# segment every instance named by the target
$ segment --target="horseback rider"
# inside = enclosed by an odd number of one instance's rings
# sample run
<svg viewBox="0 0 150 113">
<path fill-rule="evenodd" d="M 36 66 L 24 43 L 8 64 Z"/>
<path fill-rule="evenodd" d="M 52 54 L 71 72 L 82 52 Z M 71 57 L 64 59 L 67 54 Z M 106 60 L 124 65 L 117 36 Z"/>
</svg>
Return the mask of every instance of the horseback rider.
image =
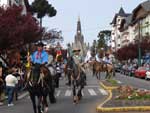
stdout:
<svg viewBox="0 0 150 113">
<path fill-rule="evenodd" d="M 31 64 L 32 63 L 34 68 L 33 69 L 32 71 L 34 72 L 32 73 L 42 73 L 40 72 L 42 67 L 46 69 L 48 69 L 48 67 L 47 67 L 49 55 L 48 54 L 44 49 L 43 46 L 44 48 L 44 44 L 41 42 L 40 42 L 36 44 L 37 48 L 37 49 L 34 53 L 33 51 L 33 55 L 32 53 L 30 57 Z M 34 74 L 36 75 L 38 74 Z"/>
<path fill-rule="evenodd" d="M 73 90 L 73 97 L 74 103 L 76 103 L 82 98 L 82 94 L 81 92 L 84 87 L 85 83 L 86 84 L 85 80 L 86 82 L 86 76 L 84 70 L 81 65 L 82 65 L 83 61 L 83 58 L 80 54 L 80 49 L 76 48 L 73 50 L 73 54 L 74 52 L 72 59 L 73 57 L 74 64 L 73 71 L 73 75 L 71 76 L 72 80 Z M 77 88 L 78 90 L 76 93 Z"/>
<path fill-rule="evenodd" d="M 48 53 L 44 50 L 43 49 L 44 44 L 41 42 L 40 41 L 37 45 L 37 51 L 34 52 L 31 56 L 31 62 L 35 64 L 44 64 L 48 63 Z"/>
<path fill-rule="evenodd" d="M 108 53 L 106 53 L 104 59 L 103 57 L 103 62 L 106 64 L 112 65 L 112 61 Z"/>
<path fill-rule="evenodd" d="M 103 50 L 98 50 L 100 51 L 96 54 L 95 58 L 96 56 L 96 61 L 102 63 L 103 62 L 104 52 Z"/>
<path fill-rule="evenodd" d="M 59 80 L 62 75 L 63 70 L 62 72 L 63 68 L 62 70 L 62 55 L 58 55 L 55 63 L 54 66 L 56 70 L 56 74 L 54 78 L 55 84 L 57 89 L 58 87 L 59 89 Z"/>
</svg>

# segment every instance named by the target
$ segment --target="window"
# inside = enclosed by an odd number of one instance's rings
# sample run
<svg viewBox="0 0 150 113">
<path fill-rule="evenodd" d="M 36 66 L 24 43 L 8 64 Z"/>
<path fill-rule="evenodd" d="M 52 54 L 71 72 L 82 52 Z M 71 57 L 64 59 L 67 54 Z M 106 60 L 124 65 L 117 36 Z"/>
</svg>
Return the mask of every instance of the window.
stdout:
<svg viewBox="0 0 150 113">
<path fill-rule="evenodd" d="M 12 5 L 11 0 L 9 0 L 9 6 L 11 6 Z"/>
<path fill-rule="evenodd" d="M 15 0 L 15 2 L 19 5 L 23 4 L 22 3 L 22 0 Z"/>
</svg>

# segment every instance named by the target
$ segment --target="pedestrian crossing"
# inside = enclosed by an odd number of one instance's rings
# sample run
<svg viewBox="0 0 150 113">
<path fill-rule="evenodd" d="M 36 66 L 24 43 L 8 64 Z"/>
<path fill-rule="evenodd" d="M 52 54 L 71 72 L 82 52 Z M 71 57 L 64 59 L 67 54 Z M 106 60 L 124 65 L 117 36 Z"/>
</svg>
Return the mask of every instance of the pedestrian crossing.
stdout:
<svg viewBox="0 0 150 113">
<path fill-rule="evenodd" d="M 108 92 L 105 90 L 99 87 L 95 87 L 91 86 L 92 87 L 88 86 L 90 87 L 86 87 L 82 90 L 82 94 L 85 98 L 87 95 L 87 97 L 91 96 L 92 97 L 100 96 L 100 95 L 104 96 L 108 95 Z M 55 94 L 56 98 L 60 98 L 67 97 L 65 98 L 70 97 L 72 96 L 72 89 L 71 88 L 61 87 L 55 90 Z M 28 98 L 29 99 L 30 99 L 29 95 Z"/>
<path fill-rule="evenodd" d="M 108 92 L 105 90 L 101 88 L 95 87 L 93 88 L 84 88 L 82 91 L 82 95 L 85 96 L 94 96 L 105 95 L 103 96 L 108 95 Z M 72 89 L 70 88 L 67 89 L 63 88 L 59 88 L 61 89 L 56 89 L 55 94 L 56 97 L 68 97 L 72 96 Z"/>
</svg>

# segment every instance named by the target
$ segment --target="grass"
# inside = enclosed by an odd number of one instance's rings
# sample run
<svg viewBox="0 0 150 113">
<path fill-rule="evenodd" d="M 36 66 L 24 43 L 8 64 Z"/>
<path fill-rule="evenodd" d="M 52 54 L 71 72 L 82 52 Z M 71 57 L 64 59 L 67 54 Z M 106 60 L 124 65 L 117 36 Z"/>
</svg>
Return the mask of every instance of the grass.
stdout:
<svg viewBox="0 0 150 113">
<path fill-rule="evenodd" d="M 110 79 L 106 80 L 114 86 L 118 85 L 118 82 L 116 80 L 112 79 Z"/>
</svg>

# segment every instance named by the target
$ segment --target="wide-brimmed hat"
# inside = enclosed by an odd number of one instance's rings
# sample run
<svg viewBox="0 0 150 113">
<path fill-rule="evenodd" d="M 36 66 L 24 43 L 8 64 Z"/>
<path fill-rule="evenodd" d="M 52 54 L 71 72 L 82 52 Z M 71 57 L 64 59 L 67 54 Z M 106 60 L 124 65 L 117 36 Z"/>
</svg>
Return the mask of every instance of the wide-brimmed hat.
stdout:
<svg viewBox="0 0 150 113">
<path fill-rule="evenodd" d="M 45 45 L 41 42 L 38 42 L 36 45 L 36 46 L 43 47 Z"/>
<path fill-rule="evenodd" d="M 78 48 L 75 48 L 74 47 L 73 52 L 79 52 L 82 51 Z"/>
</svg>

